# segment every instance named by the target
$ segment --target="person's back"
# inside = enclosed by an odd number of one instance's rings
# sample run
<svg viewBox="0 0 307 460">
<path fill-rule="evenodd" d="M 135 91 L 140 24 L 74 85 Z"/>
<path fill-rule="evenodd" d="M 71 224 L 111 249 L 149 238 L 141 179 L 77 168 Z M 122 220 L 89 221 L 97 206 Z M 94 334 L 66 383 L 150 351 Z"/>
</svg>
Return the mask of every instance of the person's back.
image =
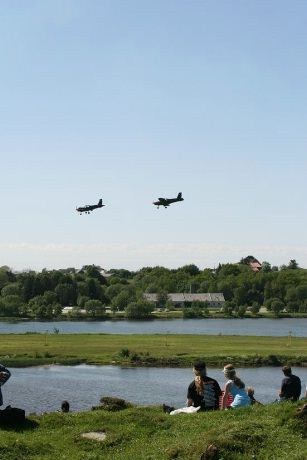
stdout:
<svg viewBox="0 0 307 460">
<path fill-rule="evenodd" d="M 228 380 L 225 385 L 224 391 L 222 399 L 221 409 L 227 409 L 227 400 L 229 393 L 233 397 L 233 401 L 230 406 L 230 407 L 234 408 L 248 406 L 252 403 L 245 389 L 245 385 L 242 381 L 236 374 L 235 367 L 231 364 L 229 364 L 224 367 L 223 371 L 225 376 Z"/>
<path fill-rule="evenodd" d="M 291 400 L 295 401 L 299 399 L 301 392 L 301 381 L 299 377 L 295 375 L 293 375 L 290 367 L 288 366 L 284 366 L 282 370 L 283 370 L 285 377 L 282 381 L 281 390 L 279 394 L 280 398 L 287 400 Z"/>
<path fill-rule="evenodd" d="M 201 361 L 194 363 L 194 368 L 195 378 L 190 384 L 188 388 L 187 397 L 187 406 L 201 407 L 201 410 L 217 410 L 219 407 L 219 398 L 221 394 L 221 390 L 218 382 L 214 379 L 206 375 L 206 367 L 204 362 Z"/>
<path fill-rule="evenodd" d="M 195 380 L 191 382 L 188 388 L 188 392 L 187 397 L 188 401 L 191 400 L 193 406 L 196 407 L 200 406 L 202 410 L 211 410 L 219 408 L 219 396 L 221 395 L 221 391 L 217 381 L 207 376 L 202 378 L 202 388 L 203 389 L 199 390 L 195 381 Z"/>
<path fill-rule="evenodd" d="M 64 414 L 65 413 L 69 412 L 70 408 L 69 402 L 67 401 L 63 401 L 61 405 L 61 410 Z"/>
<path fill-rule="evenodd" d="M 230 380 L 226 383 L 229 383 L 229 391 L 233 398 L 233 402 L 231 403 L 231 407 L 240 407 L 247 406 L 251 404 L 251 400 L 246 391 L 244 387 L 239 387 L 231 380 Z"/>
</svg>

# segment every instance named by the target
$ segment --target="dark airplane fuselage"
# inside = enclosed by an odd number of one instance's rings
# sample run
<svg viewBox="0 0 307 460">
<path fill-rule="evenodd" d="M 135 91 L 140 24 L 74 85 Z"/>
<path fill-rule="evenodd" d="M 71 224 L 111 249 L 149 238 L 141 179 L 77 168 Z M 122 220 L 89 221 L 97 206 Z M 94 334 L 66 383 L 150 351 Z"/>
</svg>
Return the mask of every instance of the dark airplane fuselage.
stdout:
<svg viewBox="0 0 307 460">
<path fill-rule="evenodd" d="M 175 198 L 170 198 L 172 199 L 164 198 L 159 198 L 158 201 L 153 202 L 153 204 L 157 206 L 159 209 L 159 206 L 164 206 L 165 208 L 169 206 L 171 204 L 177 202 L 184 201 L 184 199 L 182 197 L 181 193 Z"/>
<path fill-rule="evenodd" d="M 81 213 L 86 212 L 84 213 L 89 213 L 94 210 L 102 207 L 106 205 L 102 204 L 102 200 L 99 200 L 99 203 L 96 205 L 88 205 L 81 207 L 77 207 L 76 210 L 78 212 L 81 214 Z"/>
</svg>

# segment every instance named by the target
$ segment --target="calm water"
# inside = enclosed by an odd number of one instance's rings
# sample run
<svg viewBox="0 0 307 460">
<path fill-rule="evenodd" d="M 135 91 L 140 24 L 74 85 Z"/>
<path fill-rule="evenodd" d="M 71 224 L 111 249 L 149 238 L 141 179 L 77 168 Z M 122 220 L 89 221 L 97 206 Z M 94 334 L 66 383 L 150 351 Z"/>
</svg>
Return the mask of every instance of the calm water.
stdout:
<svg viewBox="0 0 307 460">
<path fill-rule="evenodd" d="M 126 320 L 114 321 L 65 321 L 37 322 L 33 321 L 27 322 L 0 322 L 0 333 L 7 333 L 46 332 L 53 333 L 55 328 L 59 329 L 60 333 L 97 333 L 120 334 L 151 334 L 164 333 L 177 334 L 242 335 L 271 336 L 287 336 L 290 330 L 293 336 L 302 337 L 307 337 L 307 318 L 271 319 L 259 318 L 261 319 L 183 319 L 140 321 L 130 321 Z"/>
<path fill-rule="evenodd" d="M 4 405 L 10 404 L 25 409 L 27 413 L 36 412 L 54 411 L 59 409 L 62 401 L 66 399 L 70 402 L 72 411 L 89 410 L 92 405 L 98 405 L 101 396 L 116 396 L 139 405 L 153 405 L 165 403 L 178 407 L 185 406 L 187 386 L 193 379 L 192 369 L 154 368 L 125 368 L 114 366 L 92 366 L 88 365 L 68 366 L 59 366 L 53 366 L 13 369 L 11 378 L 3 387 Z M 276 399 L 277 394 L 283 375 L 280 368 L 262 367 L 264 368 L 251 368 L 237 369 L 238 373 L 247 386 L 252 385 L 255 389 L 255 397 L 262 402 L 270 402 Z M 208 375 L 216 379 L 222 387 L 225 381 L 220 369 L 208 369 Z M 293 373 L 300 377 L 305 391 L 305 385 L 307 381 L 307 368 L 293 368 Z"/>
</svg>

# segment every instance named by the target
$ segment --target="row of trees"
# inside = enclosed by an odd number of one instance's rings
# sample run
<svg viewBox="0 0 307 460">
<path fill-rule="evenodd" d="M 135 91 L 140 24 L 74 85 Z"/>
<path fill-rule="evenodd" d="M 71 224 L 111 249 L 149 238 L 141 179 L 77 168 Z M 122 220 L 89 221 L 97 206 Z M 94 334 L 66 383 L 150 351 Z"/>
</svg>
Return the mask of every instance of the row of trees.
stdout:
<svg viewBox="0 0 307 460">
<path fill-rule="evenodd" d="M 153 309 L 154 305 L 142 299 L 142 292 L 135 287 L 128 279 L 132 278 L 131 273 L 125 270 L 115 270 L 108 282 L 102 274 L 99 266 L 85 266 L 79 271 L 72 269 L 44 271 L 37 273 L 32 271 L 14 274 L 8 267 L 0 267 L 0 316 L 13 317 L 28 317 L 48 319 L 60 317 L 64 306 L 73 306 L 72 314 L 78 316 L 81 310 L 85 310 L 88 315 L 94 317 L 103 317 L 107 308 L 111 308 L 112 312 L 125 311 L 127 317 L 147 317 Z"/>
<path fill-rule="evenodd" d="M 113 312 L 125 310 L 127 317 L 147 317 L 153 309 L 153 304 L 144 300 L 143 293 L 158 293 L 159 306 L 171 308 L 167 294 L 173 292 L 191 292 L 195 293 L 214 292 L 223 292 L 226 301 L 223 312 L 230 315 L 235 312 L 238 316 L 243 316 L 248 306 L 256 314 L 262 304 L 277 314 L 284 309 L 290 312 L 307 312 L 307 270 L 300 268 L 295 260 L 291 260 L 287 266 L 273 267 L 267 262 L 262 262 L 262 269 L 256 273 L 252 271 L 249 264 L 254 260 L 253 256 L 249 256 L 234 264 L 221 264 L 215 269 L 208 268 L 201 270 L 194 264 L 184 266 L 177 269 L 169 269 L 162 267 L 145 267 L 135 273 L 124 269 L 111 269 L 108 277 L 102 276 L 100 267 L 93 265 L 83 267 L 78 271 L 73 268 L 62 270 L 44 270 L 38 273 L 33 271 L 14 273 L 7 267 L 0 267 L 0 316 L 16 317 L 52 318 L 61 316 L 63 306 L 72 306 L 75 315 L 83 309 L 92 317 L 104 316 L 106 308 L 110 308 Z M 196 304 L 185 310 L 186 316 L 198 313 L 204 314 L 209 309 L 207 305 Z"/>
</svg>

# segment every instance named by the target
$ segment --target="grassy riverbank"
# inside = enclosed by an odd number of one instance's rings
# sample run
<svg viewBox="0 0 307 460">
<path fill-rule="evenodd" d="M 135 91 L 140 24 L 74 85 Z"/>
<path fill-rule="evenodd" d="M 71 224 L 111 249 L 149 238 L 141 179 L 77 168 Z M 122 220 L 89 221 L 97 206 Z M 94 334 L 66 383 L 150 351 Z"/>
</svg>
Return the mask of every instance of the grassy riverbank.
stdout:
<svg viewBox="0 0 307 460">
<path fill-rule="evenodd" d="M 165 334 L 157 335 L 73 334 L 0 334 L 0 348 L 1 352 L 0 361 L 8 366 L 26 366 L 55 363 L 66 364 L 88 363 L 93 364 L 123 364 L 165 366 L 189 366 L 197 358 L 204 358 L 210 366 L 222 366 L 225 362 L 234 361 L 237 365 L 246 366 L 277 365 L 286 362 L 298 365 L 307 365 L 307 339 L 294 337 L 217 336 L 205 335 L 171 335 Z"/>
<path fill-rule="evenodd" d="M 198 460 L 202 458 L 211 458 L 233 460 L 255 459 L 260 460 L 302 460 L 307 458 L 306 421 L 295 414 L 298 404 L 285 403 L 234 410 L 172 416 L 163 413 L 161 407 L 133 407 L 117 412 L 99 411 L 66 414 L 54 413 L 30 417 L 24 429 L 17 430 L 6 428 L 0 429 L 0 459 L 11 460 L 21 459 L 26 460 L 41 460 L 53 458 L 75 460 L 157 460 L 181 459 Z M 81 433 L 92 432 L 103 432 L 107 437 L 101 442 L 82 438 Z M 211 444 L 217 451 L 217 457 L 201 457 Z"/>
<path fill-rule="evenodd" d="M 55 318 L 43 319 L 36 318 L 32 316 L 28 317 L 20 316 L 8 316 L 10 317 L 2 316 L 0 321 L 15 322 L 48 321 L 58 322 L 56 321 L 94 321 L 92 322 L 110 320 L 128 320 L 124 310 L 115 312 L 106 311 L 104 315 L 94 317 L 85 313 L 75 315 L 71 313 L 61 315 Z M 200 316 L 194 318 L 196 319 L 244 319 L 264 319 L 262 318 L 272 319 L 307 318 L 307 313 L 293 312 L 281 312 L 276 315 L 276 314 L 263 308 L 259 313 L 254 314 L 247 310 L 244 315 L 239 316 L 235 313 L 230 315 L 216 309 L 205 312 Z M 179 309 L 166 311 L 164 310 L 160 311 L 156 310 L 151 313 L 149 317 L 143 320 L 147 320 L 164 319 L 162 320 L 180 319 L 184 318 L 183 308 Z"/>
</svg>

